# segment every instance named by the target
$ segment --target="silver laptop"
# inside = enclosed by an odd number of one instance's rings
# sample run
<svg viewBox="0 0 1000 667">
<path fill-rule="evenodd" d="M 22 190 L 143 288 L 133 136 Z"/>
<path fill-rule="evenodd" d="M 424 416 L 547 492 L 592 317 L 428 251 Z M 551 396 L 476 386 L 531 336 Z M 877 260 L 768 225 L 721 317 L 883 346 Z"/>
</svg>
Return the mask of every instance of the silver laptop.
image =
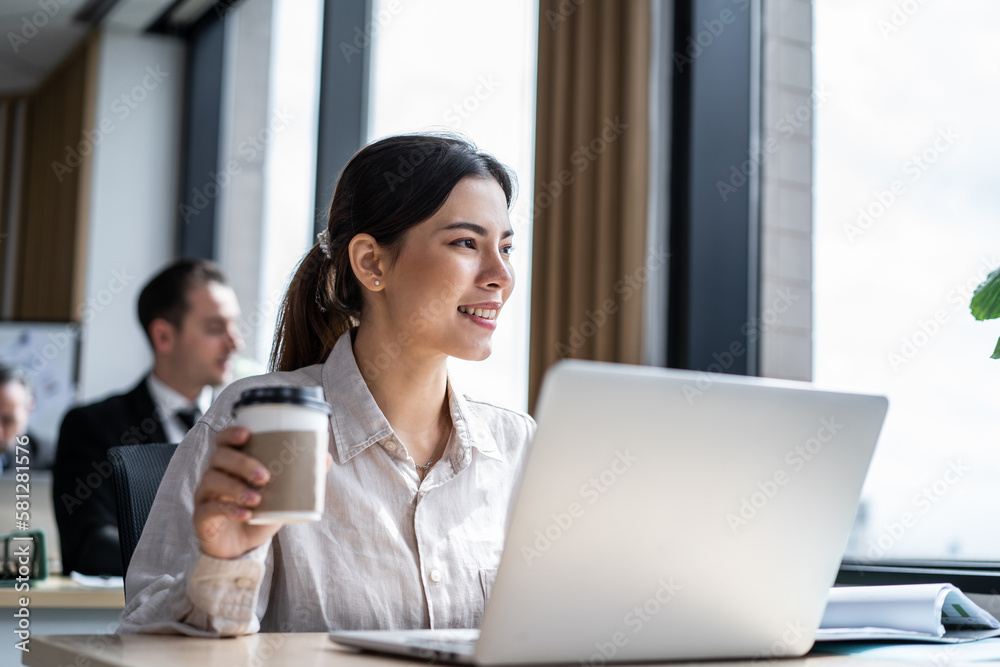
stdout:
<svg viewBox="0 0 1000 667">
<path fill-rule="evenodd" d="M 819 390 L 809 384 L 568 359 L 553 366 L 546 375 L 538 403 L 538 428 L 511 511 L 505 547 L 480 630 L 331 632 L 334 642 L 362 649 L 480 665 L 524 663 L 575 663 L 599 665 L 609 662 L 781 657 L 802 655 L 810 648 L 846 546 L 866 472 L 887 410 L 887 398 Z"/>
</svg>

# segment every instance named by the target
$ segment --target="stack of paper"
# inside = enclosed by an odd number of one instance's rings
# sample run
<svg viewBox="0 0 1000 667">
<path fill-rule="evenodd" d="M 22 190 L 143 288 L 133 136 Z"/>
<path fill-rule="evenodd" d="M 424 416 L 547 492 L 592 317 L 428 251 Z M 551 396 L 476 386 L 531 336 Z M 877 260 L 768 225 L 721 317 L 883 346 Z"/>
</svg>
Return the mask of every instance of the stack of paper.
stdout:
<svg viewBox="0 0 1000 667">
<path fill-rule="evenodd" d="M 1000 635 L 1000 622 L 973 602 L 952 584 L 920 584 L 914 585 L 843 587 L 831 589 L 825 613 L 816 636 L 816 641 L 855 640 L 903 640 L 948 643 L 962 642 Z"/>
</svg>

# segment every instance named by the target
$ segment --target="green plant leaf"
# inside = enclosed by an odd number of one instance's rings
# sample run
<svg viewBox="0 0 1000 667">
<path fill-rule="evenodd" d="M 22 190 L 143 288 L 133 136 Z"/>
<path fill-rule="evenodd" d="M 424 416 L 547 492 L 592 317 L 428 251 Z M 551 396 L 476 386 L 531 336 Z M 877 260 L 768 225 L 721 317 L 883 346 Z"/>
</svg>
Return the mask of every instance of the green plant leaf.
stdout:
<svg viewBox="0 0 1000 667">
<path fill-rule="evenodd" d="M 998 339 L 998 342 L 994 352 L 991 357 L 991 359 L 1000 359 L 1000 339 Z"/>
<path fill-rule="evenodd" d="M 990 274 L 983 283 L 978 286 L 974 292 L 970 305 L 970 310 L 975 319 L 980 320 L 997 319 L 1000 315 L 1000 268 Z"/>
</svg>

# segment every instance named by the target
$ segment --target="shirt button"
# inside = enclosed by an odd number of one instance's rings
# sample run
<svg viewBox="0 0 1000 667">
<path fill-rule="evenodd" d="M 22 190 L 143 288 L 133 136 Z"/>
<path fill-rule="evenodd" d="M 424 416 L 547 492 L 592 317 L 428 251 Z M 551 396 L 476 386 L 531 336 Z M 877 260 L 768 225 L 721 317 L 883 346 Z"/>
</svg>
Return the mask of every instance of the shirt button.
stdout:
<svg viewBox="0 0 1000 667">
<path fill-rule="evenodd" d="M 386 450 L 391 453 L 395 453 L 396 449 L 396 446 L 394 441 L 390 440 L 386 442 L 385 447 Z"/>
<path fill-rule="evenodd" d="M 235 580 L 236 586 L 241 589 L 249 589 L 253 587 L 253 582 L 251 578 L 245 577 L 240 577 Z"/>
<path fill-rule="evenodd" d="M 430 572 L 429 579 L 434 583 L 439 583 L 442 578 L 442 574 L 439 569 L 434 569 Z"/>
</svg>

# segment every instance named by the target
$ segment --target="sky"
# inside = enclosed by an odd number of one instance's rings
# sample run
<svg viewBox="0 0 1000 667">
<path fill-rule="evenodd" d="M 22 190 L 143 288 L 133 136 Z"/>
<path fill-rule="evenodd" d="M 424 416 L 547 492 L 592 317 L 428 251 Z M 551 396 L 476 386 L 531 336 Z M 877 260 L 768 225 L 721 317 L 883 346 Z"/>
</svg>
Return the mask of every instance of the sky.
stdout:
<svg viewBox="0 0 1000 667">
<path fill-rule="evenodd" d="M 1000 475 L 1000 421 L 997 417 L 997 387 L 1000 382 L 1000 361 L 988 359 L 1000 335 L 1000 321 L 976 322 L 967 309 L 972 289 L 1000 264 L 1000 189 L 996 185 L 996 152 L 1000 142 L 1000 127 L 994 116 L 1000 96 L 1000 4 L 986 0 L 950 0 L 946 3 L 912 0 L 815 0 L 814 5 L 814 84 L 830 91 L 830 100 L 818 109 L 815 117 L 814 230 L 814 379 L 826 385 L 890 396 L 890 409 L 865 488 L 867 518 L 860 556 L 893 558 L 942 557 L 995 560 L 1000 557 L 1000 533 L 982 529 L 981 521 L 1000 505 L 995 484 Z"/>
</svg>

